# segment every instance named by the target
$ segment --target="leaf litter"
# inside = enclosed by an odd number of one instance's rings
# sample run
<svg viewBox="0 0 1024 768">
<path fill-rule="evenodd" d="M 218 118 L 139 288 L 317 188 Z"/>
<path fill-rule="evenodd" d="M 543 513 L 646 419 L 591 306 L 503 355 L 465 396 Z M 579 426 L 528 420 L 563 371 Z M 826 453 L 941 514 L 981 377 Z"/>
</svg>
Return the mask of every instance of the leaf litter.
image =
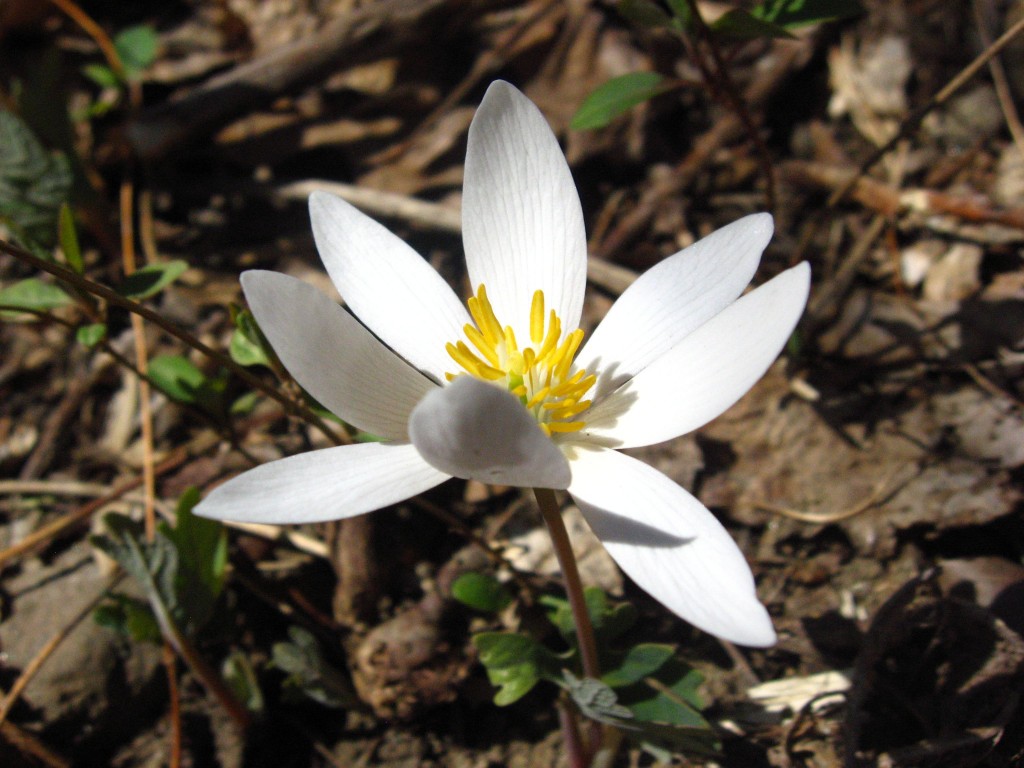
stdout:
<svg viewBox="0 0 1024 768">
<path fill-rule="evenodd" d="M 826 210 L 823 200 L 871 150 L 902 131 L 908 118 L 979 52 L 969 10 L 940 3 L 895 3 L 836 26 L 810 27 L 795 40 L 753 41 L 736 48 L 728 66 L 742 88 L 778 67 L 751 105 L 779 173 L 775 238 L 766 255 L 762 280 L 804 256 L 813 260 L 815 301 L 786 358 L 738 405 L 694 437 L 646 450 L 649 459 L 719 513 L 750 559 L 781 636 L 778 648 L 750 653 L 723 647 L 668 618 L 627 582 L 621 588 L 640 609 L 646 639 L 676 644 L 705 675 L 706 716 L 721 728 L 724 765 L 1012 765 L 1020 758 L 1022 647 L 1020 476 L 1024 455 L 1021 375 L 1024 332 L 1020 150 L 1005 126 L 1012 118 L 984 72 L 864 177 L 848 201 Z M 485 85 L 496 76 L 512 80 L 537 102 L 565 143 L 584 202 L 592 253 L 635 273 L 738 215 L 763 208 L 766 189 L 749 136 L 727 126 L 728 106 L 690 83 L 701 77 L 675 37 L 628 24 L 608 5 L 527 1 L 455 10 L 424 2 L 387 22 L 378 3 L 241 2 L 142 19 L 115 8 L 99 19 L 111 32 L 151 23 L 160 40 L 153 63 L 138 72 L 145 96 L 141 111 L 81 124 L 75 147 L 84 166 L 119 179 L 120 137 L 150 136 L 152 238 L 165 263 L 190 267 L 177 281 L 160 272 L 148 300 L 226 351 L 235 326 L 227 305 L 240 302 L 236 273 L 252 265 L 306 273 L 315 262 L 303 208 L 277 194 L 286 184 L 340 181 L 457 208 L 465 129 Z M 368 538 L 381 565 L 376 601 L 359 620 L 331 612 L 338 572 L 356 566 L 343 545 L 297 547 L 270 531 L 233 533 L 229 620 L 203 642 L 212 659 L 233 643 L 244 651 L 266 691 L 277 691 L 285 671 L 348 706 L 343 717 L 268 696 L 272 724 L 254 743 L 280 758 L 282 735 L 296 764 L 431 765 L 553 765 L 560 747 L 542 690 L 498 712 L 468 636 L 483 621 L 454 604 L 444 589 L 460 570 L 470 534 L 507 547 L 498 577 L 534 572 L 530 507 L 504 489 L 451 488 L 388 511 Z M 4 548 L 82 507 L 69 483 L 83 481 L 111 488 L 138 475 L 139 437 L 123 373 L 78 345 L 73 330 L 20 316 L 2 327 L 0 455 Z M 78 627 L 30 684 L 8 720 L 28 741 L 0 734 L 1 759 L 60 766 L 42 754 L 85 755 L 82 764 L 140 765 L 166 754 L 159 659 L 119 645 L 115 636 Z M 104 584 L 78 526 L 4 562 L 3 691 L 76 608 L 68 594 L 97 594 Z M 217 369 L 151 327 L 150 357 L 185 361 L 191 386 L 154 398 L 157 461 L 191 445 L 190 459 L 161 475 L 158 492 L 171 506 L 183 490 L 246 467 L 247 460 L 188 399 L 215 392 L 218 419 L 244 394 Z M 34 164 L 35 188 L 3 211 L 5 232 L 54 246 L 59 192 L 71 185 L 64 145 L 32 122 L 36 137 L 0 169 Z M 90 38 L 55 11 L 34 23 L 0 15 L 5 101 L 20 66 L 49 45 L 79 66 L 100 61 Z M 652 70 L 683 85 L 655 96 L 594 133 L 568 129 L 583 99 L 612 77 Z M 301 451 L 324 438 L 264 400 L 233 413 L 233 440 L 259 460 Z M 358 30 L 337 36 L 334 60 L 315 77 L 291 77 L 282 50 L 349 16 L 390 24 L 391 41 L 369 46 Z M 185 710 L 206 736 L 189 741 L 211 765 L 255 765 L 214 702 L 195 686 L 183 690 Z M 170 138 L 160 123 L 218 72 L 257 90 L 232 113 L 199 113 Z M 458 286 L 461 255 L 451 232 L 397 217 L 389 221 Z M 79 232 L 87 274 L 100 275 L 109 257 L 102 225 Z M 61 287 L 1 256 L 0 294 L 31 278 L 54 298 Z M 796 686 L 786 710 L 755 691 L 786 681 Z M 608 306 L 608 287 L 594 284 L 586 312 L 594 323 Z M 70 66 L 60 76 L 81 102 L 94 89 Z M 125 733 L 110 724 L 125 697 L 138 705 Z M 300 652 L 274 673 L 274 646 L 290 639 Z M 29 297 L 30 308 L 68 318 L 64 302 Z M 311 528 L 296 535 L 326 545 L 343 532 Z M 1009 47 L 1000 62 L 1011 73 L 1021 67 L 1020 47 Z M 990 40 L 1014 23 L 990 13 Z M 552 575 L 530 575 L 534 588 L 553 588 Z M 605 563 L 592 577 L 618 589 Z M 123 354 L 122 324 L 107 331 Z M 511 629 L 530 615 L 499 620 Z M 101 664 L 81 661 L 91 647 Z"/>
</svg>

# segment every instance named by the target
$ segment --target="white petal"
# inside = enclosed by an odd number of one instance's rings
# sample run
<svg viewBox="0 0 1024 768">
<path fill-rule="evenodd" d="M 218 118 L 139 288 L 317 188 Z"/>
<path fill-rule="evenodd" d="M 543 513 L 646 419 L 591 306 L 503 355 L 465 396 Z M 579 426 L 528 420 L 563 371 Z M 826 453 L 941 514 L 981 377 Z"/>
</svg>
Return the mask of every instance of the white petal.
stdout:
<svg viewBox="0 0 1024 768">
<path fill-rule="evenodd" d="M 329 410 L 345 421 L 363 430 L 385 438 L 407 440 L 407 421 L 413 407 L 436 385 L 383 345 L 342 307 L 310 285 L 280 273 L 253 270 L 243 274 L 241 280 L 246 298 L 262 330 L 283 364 L 301 386 Z"/>
<path fill-rule="evenodd" d="M 726 410 L 753 386 L 780 353 L 803 311 L 809 290 L 810 271 L 806 262 L 788 270 L 735 302 L 685 338 L 671 350 L 586 413 L 587 429 L 581 436 L 598 438 L 599 442 L 616 447 L 634 447 L 662 442 L 699 428 Z"/>
<path fill-rule="evenodd" d="M 577 367 L 602 371 L 593 397 L 596 401 L 639 372 L 736 299 L 751 280 L 773 231 L 772 215 L 762 213 L 747 216 L 722 228 L 649 269 L 621 295 L 580 352 L 576 362 Z"/>
<path fill-rule="evenodd" d="M 340 198 L 323 192 L 313 192 L 309 202 L 313 232 L 317 247 L 329 275 L 353 313 L 377 336 L 414 366 L 442 382 L 445 372 L 457 368 L 445 350 L 445 344 L 463 338 L 463 327 L 470 319 L 465 307 L 440 275 L 415 251 L 391 232 Z"/>
<path fill-rule="evenodd" d="M 407 443 L 365 443 L 318 450 L 293 456 L 256 467 L 215 488 L 194 510 L 201 516 L 232 521 L 281 524 L 319 522 L 350 517 L 382 508 L 426 491 L 450 477 L 424 462 L 414 447 Z"/>
<path fill-rule="evenodd" d="M 498 80 L 489 87 L 469 129 L 462 208 L 463 238 L 472 292 L 483 282 L 500 323 L 512 326 L 518 338 L 528 339 L 530 302 L 537 288 L 544 292 L 547 308 L 556 310 L 566 330 L 576 329 L 580 320 L 586 277 L 586 240 L 579 197 L 559 144 L 538 108 L 510 84 Z"/>
<path fill-rule="evenodd" d="M 769 616 L 757 598 L 752 574 L 740 550 L 718 520 L 695 498 L 658 471 L 640 461 L 608 449 L 576 448 L 571 458 L 573 480 L 569 489 L 592 529 L 625 573 L 641 587 L 674 613 L 711 634 L 743 645 L 765 647 L 777 641 Z"/>
<path fill-rule="evenodd" d="M 412 442 L 428 462 L 442 471 L 457 477 L 504 485 L 563 489 L 568 486 L 570 478 L 568 462 L 559 449 L 543 431 L 515 396 L 494 385 L 464 375 L 455 379 L 449 386 L 436 390 L 425 397 L 412 413 L 408 429 Z"/>
</svg>

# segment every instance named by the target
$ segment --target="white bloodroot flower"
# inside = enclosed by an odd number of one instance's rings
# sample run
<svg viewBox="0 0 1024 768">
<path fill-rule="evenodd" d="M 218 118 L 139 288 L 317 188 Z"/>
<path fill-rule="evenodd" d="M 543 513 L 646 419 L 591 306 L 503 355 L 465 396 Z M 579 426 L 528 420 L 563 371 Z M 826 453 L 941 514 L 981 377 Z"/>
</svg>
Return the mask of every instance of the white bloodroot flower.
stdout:
<svg viewBox="0 0 1024 768">
<path fill-rule="evenodd" d="M 803 262 L 742 297 L 774 228 L 769 214 L 749 215 L 659 263 L 623 292 L 586 344 L 579 329 L 588 257 L 580 201 L 561 149 L 539 110 L 515 88 L 500 80 L 489 87 L 469 130 L 462 211 L 464 248 L 473 295 L 466 306 L 424 259 L 391 232 L 339 198 L 318 192 L 309 198 L 313 232 L 322 261 L 352 314 L 306 283 L 279 273 L 254 270 L 241 275 L 243 291 L 261 328 L 285 367 L 310 394 L 342 420 L 384 440 L 317 450 L 261 465 L 215 488 L 195 511 L 210 518 L 271 523 L 304 523 L 351 517 L 402 501 L 454 477 L 504 485 L 567 490 L 609 552 L 633 581 L 680 617 L 721 638 L 750 646 L 769 646 L 776 638 L 769 616 L 757 598 L 750 568 L 726 530 L 699 501 L 657 470 L 619 451 L 666 441 L 699 428 L 726 410 L 761 377 L 783 348 L 806 304 L 810 268 Z"/>
</svg>

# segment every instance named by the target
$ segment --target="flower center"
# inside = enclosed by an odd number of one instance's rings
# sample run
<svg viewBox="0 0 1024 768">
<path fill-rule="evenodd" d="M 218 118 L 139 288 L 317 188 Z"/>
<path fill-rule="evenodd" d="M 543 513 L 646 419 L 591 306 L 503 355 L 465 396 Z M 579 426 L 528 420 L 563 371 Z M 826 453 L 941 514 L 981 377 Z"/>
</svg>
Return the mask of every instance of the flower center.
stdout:
<svg viewBox="0 0 1024 768">
<path fill-rule="evenodd" d="M 530 346 L 520 348 L 512 328 L 500 324 L 487 297 L 485 286 L 481 283 L 475 296 L 468 299 L 467 305 L 475 324 L 467 323 L 463 331 L 475 350 L 463 341 L 446 344 L 446 349 L 455 362 L 467 373 L 479 379 L 503 386 L 518 398 L 533 415 L 545 434 L 578 432 L 586 425 L 578 418 L 593 402 L 583 398 L 598 378 L 582 369 L 570 374 L 573 359 L 583 339 L 583 330 L 576 329 L 563 336 L 561 321 L 552 309 L 546 319 L 543 291 L 538 290 L 533 294 L 530 315 Z M 445 374 L 449 382 L 463 372 Z"/>
</svg>

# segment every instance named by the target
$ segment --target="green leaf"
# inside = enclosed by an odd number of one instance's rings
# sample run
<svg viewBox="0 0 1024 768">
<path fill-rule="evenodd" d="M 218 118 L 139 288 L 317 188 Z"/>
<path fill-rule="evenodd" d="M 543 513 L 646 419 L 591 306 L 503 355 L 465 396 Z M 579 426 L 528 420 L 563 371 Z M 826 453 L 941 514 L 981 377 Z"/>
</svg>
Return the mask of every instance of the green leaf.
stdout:
<svg viewBox="0 0 1024 768">
<path fill-rule="evenodd" d="M 259 392 L 251 391 L 242 395 L 232 402 L 229 411 L 232 416 L 242 416 L 249 415 L 255 408 L 259 400 Z"/>
<path fill-rule="evenodd" d="M 204 626 L 212 616 L 216 602 L 223 588 L 227 562 L 227 538 L 223 525 L 216 521 L 195 516 L 192 510 L 201 498 L 197 488 L 186 489 L 179 500 L 176 512 L 176 525 L 172 528 L 165 522 L 160 524 L 159 531 L 176 548 L 178 565 L 174 580 L 175 602 L 187 609 L 185 615 L 175 616 L 179 624 L 194 633 Z"/>
<path fill-rule="evenodd" d="M 107 331 L 107 326 L 103 323 L 96 323 L 78 327 L 76 330 L 76 337 L 77 341 L 87 348 L 91 348 L 97 345 L 106 337 Z"/>
<path fill-rule="evenodd" d="M 606 594 L 599 587 L 589 587 L 584 590 L 584 595 L 593 628 L 599 644 L 603 645 L 623 634 L 635 623 L 637 614 L 635 607 L 628 603 L 609 604 Z M 548 608 L 548 618 L 567 642 L 575 643 L 576 629 L 569 602 L 564 598 L 543 594 L 538 601 Z"/>
<path fill-rule="evenodd" d="M 671 86 L 662 75 L 652 72 L 637 72 L 614 78 L 601 85 L 586 98 L 571 120 L 570 127 L 576 130 L 588 130 L 604 127 L 617 117 L 637 105 L 665 91 Z"/>
<path fill-rule="evenodd" d="M 136 642 L 146 642 L 157 643 L 161 641 L 161 634 L 159 626 L 148 604 L 122 594 L 112 594 L 93 611 L 93 619 L 98 624 Z"/>
<path fill-rule="evenodd" d="M 249 309 L 241 309 L 232 304 L 231 313 L 235 328 L 230 341 L 229 351 L 232 358 L 236 363 L 245 366 L 261 365 L 269 366 L 271 353 L 268 343 L 260 330 L 254 317 Z"/>
<path fill-rule="evenodd" d="M 251 662 L 245 654 L 236 650 L 231 653 L 225 660 L 222 666 L 222 676 L 238 701 L 242 702 L 249 711 L 256 712 L 263 712 L 265 704 L 264 698 Z"/>
<path fill-rule="evenodd" d="M 272 650 L 272 664 L 287 674 L 284 690 L 294 698 L 296 694 L 301 694 L 329 707 L 348 708 L 359 706 L 359 700 L 346 674 L 326 660 L 315 637 L 308 631 L 298 626 L 291 626 L 289 630 L 290 642 L 274 643 Z"/>
<path fill-rule="evenodd" d="M 81 73 L 101 88 L 116 88 L 120 86 L 121 82 L 114 71 L 104 64 L 96 63 L 90 63 L 82 67 Z"/>
<path fill-rule="evenodd" d="M 659 665 L 655 681 L 649 675 L 632 685 L 614 689 L 595 680 L 577 680 L 566 673 L 567 687 L 583 713 L 594 719 L 615 726 L 661 759 L 668 759 L 664 747 L 692 756 L 714 757 L 720 748 L 715 732 L 699 713 L 702 703 L 697 690 L 704 678 L 674 657 Z M 664 652 L 655 653 L 647 661 L 651 663 Z"/>
<path fill-rule="evenodd" d="M 733 41 L 743 41 L 764 38 L 768 39 L 777 38 L 790 38 L 794 37 L 786 28 L 765 19 L 759 18 L 742 9 L 732 9 L 724 14 L 710 25 L 710 29 L 721 39 Z"/>
<path fill-rule="evenodd" d="M 620 14 L 629 21 L 647 28 L 658 28 L 671 26 L 672 18 L 660 7 L 650 0 L 619 0 L 617 7 Z"/>
<path fill-rule="evenodd" d="M 542 679 L 559 680 L 558 672 L 560 667 L 558 658 L 533 638 L 525 634 L 497 632 L 493 633 L 481 633 L 473 637 L 473 642 L 478 650 L 481 662 L 487 671 L 490 682 L 499 689 L 494 698 L 494 703 L 499 706 L 505 706 L 513 703 L 529 692 Z"/>
<path fill-rule="evenodd" d="M 44 282 L 37 278 L 28 278 L 0 289 L 0 305 L 10 310 L 17 308 L 38 311 L 46 311 L 66 306 L 72 303 L 71 297 L 61 288 L 53 284 Z M 3 311 L 0 315 L 5 318 L 18 317 L 17 313 L 13 311 Z"/>
<path fill-rule="evenodd" d="M 483 612 L 495 613 L 501 611 L 511 603 L 512 596 L 505 587 L 495 578 L 487 574 L 472 572 L 468 572 L 461 575 L 452 583 L 451 590 L 452 596 L 460 602 L 470 607 Z"/>
<path fill-rule="evenodd" d="M 654 677 L 654 683 L 646 679 L 638 680 L 635 684 L 617 689 L 620 699 L 631 711 L 638 721 L 658 722 L 678 726 L 705 728 L 710 727 L 700 713 L 703 703 L 698 687 L 704 682 L 701 673 L 675 658 L 661 664 Z"/>
<path fill-rule="evenodd" d="M 864 14 L 864 8 L 859 0 L 766 0 L 751 10 L 752 16 L 787 29 L 791 29 L 807 25 L 855 17 Z"/>
<path fill-rule="evenodd" d="M 8 223 L 13 237 L 25 247 L 49 249 L 56 243 L 60 205 L 67 200 L 72 184 L 71 166 L 64 154 L 46 151 L 26 123 L 9 111 L 0 109 L 0 221 Z"/>
<path fill-rule="evenodd" d="M 117 34 L 114 39 L 114 45 L 125 69 L 127 79 L 135 79 L 148 67 L 155 61 L 159 46 L 159 38 L 155 30 L 147 25 L 138 25 L 126 29 Z"/>
<path fill-rule="evenodd" d="M 675 650 L 671 645 L 648 643 L 641 643 L 628 650 L 616 668 L 608 670 L 602 677 L 602 681 L 613 688 L 617 688 L 631 685 L 653 674 L 669 660 L 673 657 Z"/>
<path fill-rule="evenodd" d="M 226 382 L 225 376 L 208 377 L 186 358 L 176 355 L 160 355 L 150 359 L 148 372 L 150 379 L 167 395 L 178 402 L 198 406 L 214 417 L 220 417 L 223 413 Z"/>
<path fill-rule="evenodd" d="M 59 215 L 59 241 L 67 263 L 77 274 L 84 274 L 84 264 L 80 249 L 74 218 L 70 207 L 66 202 L 61 204 Z"/>
<path fill-rule="evenodd" d="M 600 681 L 592 678 L 578 678 L 568 670 L 563 670 L 563 684 L 583 714 L 588 717 L 599 722 L 614 724 L 633 718 L 632 711 L 618 703 L 618 697 L 611 687 Z"/>
<path fill-rule="evenodd" d="M 173 260 L 145 265 L 126 277 L 117 290 L 125 297 L 139 300 L 153 296 L 182 275 L 188 268 L 188 264 L 181 260 Z"/>
<path fill-rule="evenodd" d="M 206 376 L 193 364 L 187 358 L 177 355 L 159 355 L 149 361 L 149 376 L 159 387 L 168 396 L 180 402 L 194 404 L 198 403 L 198 393 L 206 381 Z"/>
<path fill-rule="evenodd" d="M 152 541 L 147 541 L 142 524 L 120 514 L 109 513 L 103 519 L 107 534 L 90 536 L 90 542 L 113 559 L 142 586 L 156 621 L 165 630 L 172 631 L 172 616 L 180 613 L 175 591 L 175 583 L 178 566 L 178 554 L 172 543 L 159 532 Z"/>
</svg>

